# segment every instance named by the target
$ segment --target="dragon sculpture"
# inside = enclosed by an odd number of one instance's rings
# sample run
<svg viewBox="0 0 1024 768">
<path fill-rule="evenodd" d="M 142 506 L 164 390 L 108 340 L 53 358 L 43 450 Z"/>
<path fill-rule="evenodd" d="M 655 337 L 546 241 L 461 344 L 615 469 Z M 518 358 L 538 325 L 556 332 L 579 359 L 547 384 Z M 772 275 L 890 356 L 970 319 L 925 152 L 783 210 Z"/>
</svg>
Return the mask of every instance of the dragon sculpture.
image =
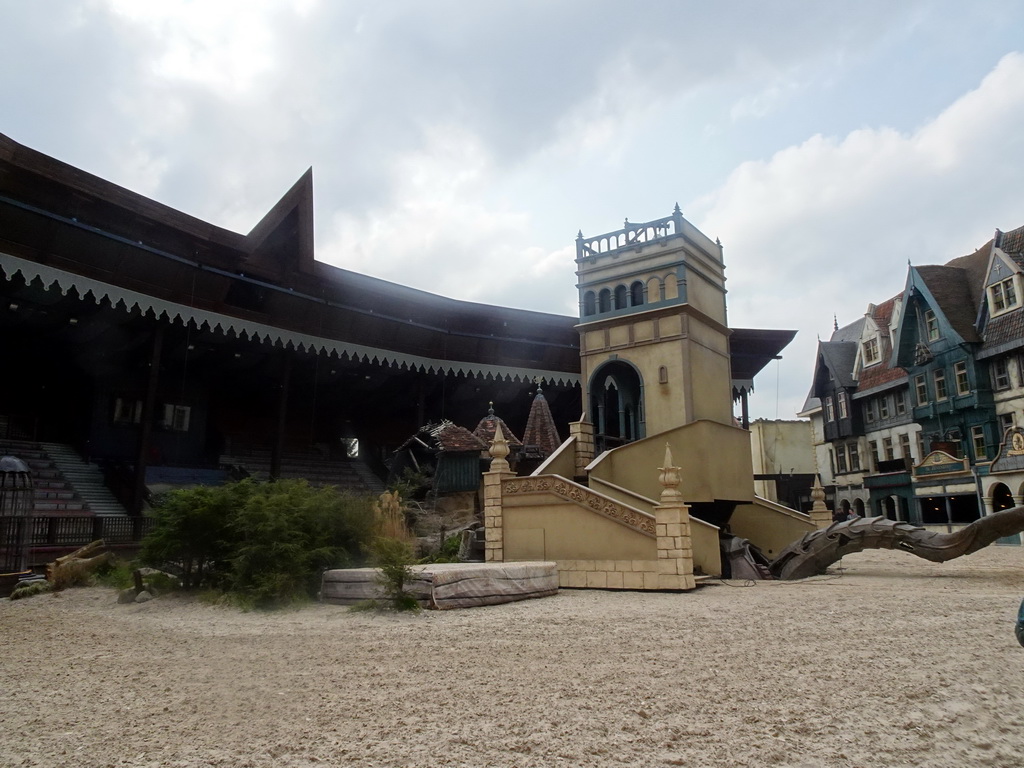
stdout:
<svg viewBox="0 0 1024 768">
<path fill-rule="evenodd" d="M 1024 507 L 1018 507 L 986 515 L 954 533 L 939 533 L 905 523 L 881 517 L 861 518 L 835 523 L 826 528 L 809 533 L 783 550 L 769 565 L 770 574 L 776 579 L 793 580 L 824 573 L 825 569 L 846 555 L 868 549 L 890 549 L 901 550 L 933 562 L 943 562 L 978 551 L 1000 538 L 1024 531 Z"/>
</svg>

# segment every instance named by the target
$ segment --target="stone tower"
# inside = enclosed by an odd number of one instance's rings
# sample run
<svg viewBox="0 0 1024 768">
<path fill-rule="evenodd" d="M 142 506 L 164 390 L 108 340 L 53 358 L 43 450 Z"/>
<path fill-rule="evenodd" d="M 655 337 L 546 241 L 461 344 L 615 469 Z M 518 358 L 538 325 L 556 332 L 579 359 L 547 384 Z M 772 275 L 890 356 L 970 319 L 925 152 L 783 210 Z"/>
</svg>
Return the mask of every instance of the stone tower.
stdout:
<svg viewBox="0 0 1024 768">
<path fill-rule="evenodd" d="M 591 238 L 578 234 L 576 258 L 580 304 L 581 367 L 585 408 L 595 430 L 599 450 L 655 434 L 702 419 L 732 425 L 731 382 L 724 267 L 721 247 L 684 219 L 678 205 L 671 216 L 637 225 L 626 220 L 623 229 Z"/>
</svg>

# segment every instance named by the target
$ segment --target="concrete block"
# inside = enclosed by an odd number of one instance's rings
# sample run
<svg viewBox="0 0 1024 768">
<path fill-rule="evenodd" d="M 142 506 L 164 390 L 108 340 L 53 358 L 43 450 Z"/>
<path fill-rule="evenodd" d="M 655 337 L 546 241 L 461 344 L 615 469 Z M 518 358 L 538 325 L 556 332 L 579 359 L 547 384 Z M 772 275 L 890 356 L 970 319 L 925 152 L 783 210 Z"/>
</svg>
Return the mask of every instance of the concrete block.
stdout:
<svg viewBox="0 0 1024 768">
<path fill-rule="evenodd" d="M 643 572 L 643 589 L 648 590 L 654 590 L 658 589 L 658 574 L 654 572 Z"/>
<path fill-rule="evenodd" d="M 615 570 L 615 561 L 611 560 L 596 560 L 594 570 L 601 571 L 610 572 Z"/>
<path fill-rule="evenodd" d="M 640 572 L 630 572 L 623 573 L 623 589 L 643 589 L 644 583 L 644 574 Z"/>
<path fill-rule="evenodd" d="M 586 586 L 589 588 L 607 588 L 607 573 L 600 571 L 586 571 Z"/>
<path fill-rule="evenodd" d="M 681 511 L 677 508 L 671 507 L 669 508 L 656 508 L 655 515 L 657 523 L 670 524 L 679 524 L 681 521 Z"/>
<path fill-rule="evenodd" d="M 586 573 L 581 571 L 573 571 L 568 572 L 567 587 L 578 588 L 586 587 L 587 585 Z"/>
<path fill-rule="evenodd" d="M 658 589 L 674 590 L 683 588 L 683 580 L 677 575 L 658 574 Z"/>
<path fill-rule="evenodd" d="M 658 571 L 659 575 L 675 575 L 679 573 L 679 564 L 677 560 L 663 560 L 659 562 Z"/>
<path fill-rule="evenodd" d="M 607 588 L 622 589 L 624 584 L 623 573 L 619 571 L 614 571 L 606 573 L 606 578 Z"/>
</svg>

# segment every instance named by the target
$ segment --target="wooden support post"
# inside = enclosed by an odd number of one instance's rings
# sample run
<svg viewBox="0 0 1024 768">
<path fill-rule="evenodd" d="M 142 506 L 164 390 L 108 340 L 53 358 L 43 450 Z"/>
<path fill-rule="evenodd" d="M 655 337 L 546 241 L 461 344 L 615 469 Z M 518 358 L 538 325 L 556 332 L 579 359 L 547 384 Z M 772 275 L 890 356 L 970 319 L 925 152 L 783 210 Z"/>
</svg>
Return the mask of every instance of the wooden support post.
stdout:
<svg viewBox="0 0 1024 768">
<path fill-rule="evenodd" d="M 272 481 L 280 478 L 282 458 L 284 449 L 287 420 L 287 404 L 290 386 L 292 363 L 292 353 L 285 349 L 283 360 L 283 365 L 278 402 L 278 408 L 276 428 L 271 454 L 271 461 L 269 473 Z"/>
<path fill-rule="evenodd" d="M 134 515 L 141 515 L 144 506 L 146 487 L 146 474 L 160 377 L 160 364 L 164 333 L 164 325 L 157 319 L 153 335 L 146 392 L 142 410 L 136 458 L 133 488 L 129 512 Z"/>
</svg>

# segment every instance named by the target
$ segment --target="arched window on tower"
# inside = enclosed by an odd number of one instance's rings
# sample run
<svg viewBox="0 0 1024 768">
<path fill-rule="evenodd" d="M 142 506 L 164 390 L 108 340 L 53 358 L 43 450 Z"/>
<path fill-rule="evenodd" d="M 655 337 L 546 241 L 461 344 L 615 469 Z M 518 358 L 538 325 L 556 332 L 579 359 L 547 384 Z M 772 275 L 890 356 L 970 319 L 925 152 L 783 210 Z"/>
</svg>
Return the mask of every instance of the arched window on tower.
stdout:
<svg viewBox="0 0 1024 768">
<path fill-rule="evenodd" d="M 583 316 L 589 316 L 595 314 L 596 310 L 596 298 L 593 291 L 588 291 L 584 294 L 583 305 Z"/>
<path fill-rule="evenodd" d="M 612 297 L 610 289 L 604 288 L 599 292 L 598 311 L 601 313 L 609 312 L 611 309 L 611 301 Z"/>
<path fill-rule="evenodd" d="M 622 309 L 627 307 L 627 290 L 625 285 L 620 285 L 615 288 L 614 300 L 615 298 L 615 309 Z"/>
<path fill-rule="evenodd" d="M 644 287 L 642 281 L 634 281 L 630 287 L 630 306 L 639 306 L 644 304 Z"/>
</svg>

